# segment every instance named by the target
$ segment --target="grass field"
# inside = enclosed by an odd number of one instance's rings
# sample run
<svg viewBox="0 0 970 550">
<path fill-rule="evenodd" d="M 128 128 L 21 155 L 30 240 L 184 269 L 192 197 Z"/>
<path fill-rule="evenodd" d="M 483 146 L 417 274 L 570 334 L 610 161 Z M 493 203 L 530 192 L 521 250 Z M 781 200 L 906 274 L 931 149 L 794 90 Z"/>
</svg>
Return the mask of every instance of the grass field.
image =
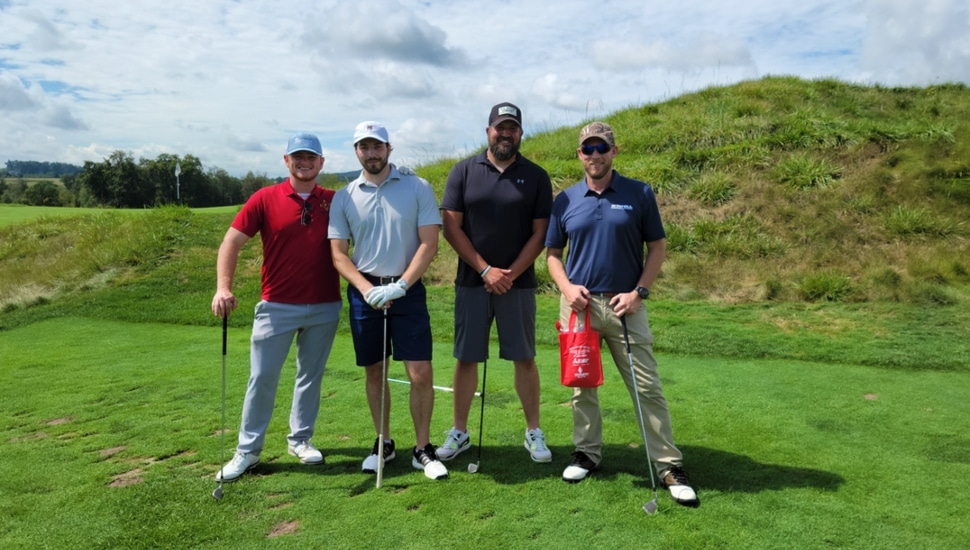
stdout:
<svg viewBox="0 0 970 550">
<path fill-rule="evenodd" d="M 124 322 L 66 316 L 0 334 L 5 359 L 0 374 L 4 445 L 0 447 L 0 490 L 0 544 L 5 548 L 79 547 L 98 548 L 425 547 L 429 544 L 499 548 L 560 547 L 571 539 L 596 548 L 956 548 L 968 541 L 970 502 L 963 489 L 970 478 L 970 403 L 966 398 L 967 372 L 887 372 L 877 368 L 793 361 L 703 359 L 663 354 L 659 359 L 677 437 L 704 504 L 695 510 L 679 507 L 661 492 L 659 514 L 647 517 L 640 507 L 652 498 L 633 411 L 617 373 L 609 368 L 602 394 L 606 428 L 603 470 L 575 486 L 558 480 L 572 447 L 568 391 L 556 382 L 556 350 L 545 345 L 538 355 L 543 374 L 542 419 L 555 457 L 552 465 L 533 464 L 521 446 L 523 422 L 507 365 L 495 360 L 489 367 L 483 458 L 478 475 L 465 472 L 475 449 L 450 462 L 451 480 L 432 483 L 402 458 L 388 464 L 384 489 L 374 489 L 374 477 L 358 472 L 372 440 L 360 371 L 353 365 L 350 338 L 341 334 L 328 370 L 316 442 L 328 459 L 323 467 L 300 466 L 284 449 L 293 365 L 287 367 L 261 466 L 237 483 L 227 484 L 222 502 L 211 497 L 220 458 L 220 328 Z M 229 340 L 228 445 L 233 443 L 247 372 L 248 329 L 233 328 Z M 392 433 L 402 447 L 412 438 L 405 411 L 406 387 L 393 385 Z M 450 394 L 438 393 L 433 428 L 435 435 L 449 428 Z M 449 346 L 436 345 L 438 384 L 450 381 Z M 477 426 L 477 401 L 471 420 Z M 399 364 L 391 373 L 403 378 Z"/>
</svg>

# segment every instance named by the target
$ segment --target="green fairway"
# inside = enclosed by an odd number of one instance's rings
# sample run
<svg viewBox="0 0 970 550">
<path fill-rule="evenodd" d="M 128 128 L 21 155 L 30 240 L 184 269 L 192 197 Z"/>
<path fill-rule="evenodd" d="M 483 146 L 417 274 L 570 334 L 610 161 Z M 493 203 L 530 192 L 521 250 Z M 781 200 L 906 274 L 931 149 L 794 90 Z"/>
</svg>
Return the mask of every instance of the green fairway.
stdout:
<svg viewBox="0 0 970 550">
<path fill-rule="evenodd" d="M 557 350 L 544 346 L 538 358 L 543 374 L 542 416 L 555 462 L 532 464 L 522 446 L 523 421 L 507 363 L 495 360 L 489 366 L 483 456 L 479 474 L 466 473 L 476 448 L 448 463 L 452 479 L 433 483 L 411 467 L 405 451 L 414 438 L 405 409 L 407 387 L 393 384 L 392 434 L 403 452 L 387 466 L 384 489 L 374 489 L 374 477 L 358 471 L 373 439 L 359 369 L 354 367 L 350 337 L 340 334 L 324 381 L 324 399 L 314 441 L 326 455 L 326 466 L 305 467 L 284 452 L 293 365 L 287 365 L 261 466 L 238 482 L 226 485 L 222 502 L 212 499 L 213 476 L 223 458 L 219 438 L 221 331 L 216 320 L 208 327 L 129 323 L 70 317 L 1 332 L 0 400 L 4 409 L 0 468 L 0 545 L 5 548 L 74 547 L 358 548 L 364 545 L 411 548 L 439 545 L 497 548 L 557 547 L 572 539 L 594 548 L 955 548 L 969 538 L 970 499 L 963 490 L 970 476 L 970 405 L 965 394 L 970 375 L 964 372 L 887 372 L 877 368 L 789 361 L 722 360 L 659 356 L 678 441 L 704 504 L 696 510 L 679 507 L 661 490 L 659 514 L 648 517 L 640 507 L 652 497 L 632 406 L 616 371 L 610 368 L 601 394 L 606 424 L 603 468 L 588 480 L 572 486 L 558 479 L 572 449 L 569 391 L 557 384 Z M 248 369 L 248 329 L 232 328 L 228 339 L 228 447 L 233 446 Z M 439 392 L 432 429 L 438 440 L 450 425 L 450 394 Z M 450 346 L 436 345 L 436 384 L 451 385 Z M 393 364 L 391 377 L 404 378 L 402 366 Z M 471 421 L 477 431 L 477 405 Z"/>
</svg>

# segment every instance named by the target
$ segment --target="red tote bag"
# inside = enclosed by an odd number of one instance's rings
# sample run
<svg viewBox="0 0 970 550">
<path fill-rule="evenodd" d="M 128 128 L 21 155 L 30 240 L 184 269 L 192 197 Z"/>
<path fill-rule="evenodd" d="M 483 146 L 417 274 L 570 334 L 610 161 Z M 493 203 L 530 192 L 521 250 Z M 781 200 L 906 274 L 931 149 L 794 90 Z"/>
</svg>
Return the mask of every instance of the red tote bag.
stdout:
<svg viewBox="0 0 970 550">
<path fill-rule="evenodd" d="M 577 315 L 575 311 L 571 312 L 567 329 L 563 330 L 560 322 L 556 321 L 556 327 L 559 332 L 559 338 L 561 362 L 561 382 L 564 386 L 573 387 L 597 387 L 603 384 L 603 372 L 600 351 L 600 333 L 591 329 L 589 318 L 589 308 L 585 312 L 585 321 L 580 332 L 576 330 Z"/>
</svg>

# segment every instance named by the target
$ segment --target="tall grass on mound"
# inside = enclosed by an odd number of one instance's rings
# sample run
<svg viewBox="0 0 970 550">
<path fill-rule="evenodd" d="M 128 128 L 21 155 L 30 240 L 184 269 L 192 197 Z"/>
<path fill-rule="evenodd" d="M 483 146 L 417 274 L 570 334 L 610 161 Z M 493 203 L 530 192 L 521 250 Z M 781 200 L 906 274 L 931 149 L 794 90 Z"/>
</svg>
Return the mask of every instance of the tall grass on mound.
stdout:
<svg viewBox="0 0 970 550">
<path fill-rule="evenodd" d="M 185 208 L 160 208 L 146 211 L 140 216 L 123 215 L 112 211 L 68 217 L 43 217 L 0 228 L 0 272 L 3 282 L 0 288 L 0 308 L 4 311 L 46 302 L 60 293 L 101 288 L 109 281 L 125 277 L 130 270 L 149 269 L 160 266 L 177 250 L 186 233 L 192 230 L 191 213 Z"/>
</svg>

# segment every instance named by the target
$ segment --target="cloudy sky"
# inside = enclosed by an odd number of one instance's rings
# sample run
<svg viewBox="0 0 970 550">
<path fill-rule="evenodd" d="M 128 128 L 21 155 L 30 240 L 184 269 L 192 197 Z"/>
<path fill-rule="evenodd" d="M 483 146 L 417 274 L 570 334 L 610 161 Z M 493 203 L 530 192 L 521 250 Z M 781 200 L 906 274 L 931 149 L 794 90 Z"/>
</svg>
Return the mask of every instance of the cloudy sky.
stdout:
<svg viewBox="0 0 970 550">
<path fill-rule="evenodd" d="M 591 120 L 631 106 L 661 101 L 698 89 L 774 75 L 835 78 L 856 83 L 911 86 L 970 81 L 970 5 L 967 0 L 507 0 L 371 0 L 364 2 L 268 0 L 223 1 L 177 0 L 0 0 L 0 159 L 68 162 L 100 161 L 118 149 L 151 160 L 163 153 L 198 156 L 207 169 L 222 168 L 239 177 L 250 171 L 276 177 L 287 173 L 281 159 L 288 136 L 295 131 L 317 132 L 324 144 L 325 172 L 359 169 L 350 140 L 358 121 L 381 120 L 390 130 L 394 162 L 411 165 L 468 154 L 483 145 L 488 112 L 493 104 L 509 100 L 522 107 L 526 134 Z"/>
</svg>

